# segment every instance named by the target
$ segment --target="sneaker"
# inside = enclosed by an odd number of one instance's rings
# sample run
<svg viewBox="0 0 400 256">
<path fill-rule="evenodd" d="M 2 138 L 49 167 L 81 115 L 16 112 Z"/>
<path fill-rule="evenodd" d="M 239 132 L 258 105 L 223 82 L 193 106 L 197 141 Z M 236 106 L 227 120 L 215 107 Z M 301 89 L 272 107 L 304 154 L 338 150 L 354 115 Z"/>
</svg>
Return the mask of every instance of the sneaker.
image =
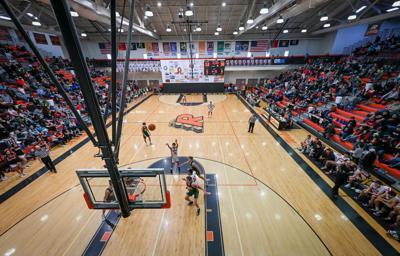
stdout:
<svg viewBox="0 0 400 256">
<path fill-rule="evenodd" d="M 399 236 L 397 232 L 393 230 L 388 230 L 387 233 L 388 235 L 398 241 L 399 241 Z"/>
<path fill-rule="evenodd" d="M 196 211 L 196 215 L 199 216 L 200 214 L 200 209 L 199 207 Z"/>
</svg>

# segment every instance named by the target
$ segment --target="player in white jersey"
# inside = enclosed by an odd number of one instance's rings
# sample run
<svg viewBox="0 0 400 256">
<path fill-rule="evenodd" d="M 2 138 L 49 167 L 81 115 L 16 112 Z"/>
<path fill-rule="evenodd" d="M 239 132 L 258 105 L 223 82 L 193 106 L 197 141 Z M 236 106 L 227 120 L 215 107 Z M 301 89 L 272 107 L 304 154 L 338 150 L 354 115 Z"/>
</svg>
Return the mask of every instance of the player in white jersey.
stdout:
<svg viewBox="0 0 400 256">
<path fill-rule="evenodd" d="M 211 100 L 210 103 L 208 105 L 208 117 L 211 117 L 213 113 L 213 111 L 215 107 L 215 106 L 212 102 Z"/>
<path fill-rule="evenodd" d="M 178 145 L 179 147 L 177 140 L 175 140 L 175 142 L 170 146 L 167 142 L 166 144 L 170 150 L 171 154 L 171 167 L 170 171 L 172 174 L 173 170 L 173 167 L 176 165 L 177 168 L 179 173 L 180 173 L 180 163 L 178 155 Z"/>
</svg>

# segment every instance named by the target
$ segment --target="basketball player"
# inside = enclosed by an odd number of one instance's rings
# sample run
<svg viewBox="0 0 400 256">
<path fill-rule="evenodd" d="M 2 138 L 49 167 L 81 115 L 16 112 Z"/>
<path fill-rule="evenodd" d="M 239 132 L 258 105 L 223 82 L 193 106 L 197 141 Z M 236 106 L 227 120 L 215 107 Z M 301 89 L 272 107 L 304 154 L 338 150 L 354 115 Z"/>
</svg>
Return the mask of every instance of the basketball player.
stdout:
<svg viewBox="0 0 400 256">
<path fill-rule="evenodd" d="M 173 145 L 171 147 L 167 142 L 166 144 L 169 149 L 170 149 L 171 155 L 171 167 L 170 172 L 173 173 L 173 168 L 176 164 L 179 174 L 180 172 L 180 163 L 178 155 L 178 143 L 176 139 L 175 138 L 175 142 L 171 144 Z"/>
<path fill-rule="evenodd" d="M 186 97 L 183 93 L 182 95 L 182 99 L 181 102 L 184 103 L 186 103 L 187 102 Z"/>
<path fill-rule="evenodd" d="M 195 165 L 193 156 L 188 156 L 189 160 L 181 165 L 189 164 L 189 167 L 188 172 L 190 172 L 193 176 L 195 175 L 199 178 L 203 180 L 207 187 L 207 183 L 204 177 L 205 176 L 202 176 L 200 171 L 198 167 Z"/>
<path fill-rule="evenodd" d="M 185 198 L 186 201 L 188 201 L 188 205 L 195 205 L 197 209 L 196 211 L 196 215 L 199 216 L 200 214 L 200 206 L 199 208 L 198 202 L 199 190 L 202 190 L 205 195 L 211 195 L 211 193 L 210 192 L 206 192 L 198 183 L 195 177 L 189 173 L 189 175 L 182 179 L 186 181 L 186 184 L 187 192 Z M 193 201 L 189 198 L 193 196 Z"/>
<path fill-rule="evenodd" d="M 152 144 L 152 143 L 150 135 L 151 135 L 149 130 L 148 127 L 147 127 L 145 122 L 143 122 L 142 125 L 142 133 L 144 140 L 147 146 L 147 140 L 148 138 L 151 146 Z"/>
<path fill-rule="evenodd" d="M 208 105 L 208 117 L 211 117 L 213 113 L 213 111 L 215 107 L 215 106 L 212 102 L 211 100 L 210 103 Z"/>
</svg>

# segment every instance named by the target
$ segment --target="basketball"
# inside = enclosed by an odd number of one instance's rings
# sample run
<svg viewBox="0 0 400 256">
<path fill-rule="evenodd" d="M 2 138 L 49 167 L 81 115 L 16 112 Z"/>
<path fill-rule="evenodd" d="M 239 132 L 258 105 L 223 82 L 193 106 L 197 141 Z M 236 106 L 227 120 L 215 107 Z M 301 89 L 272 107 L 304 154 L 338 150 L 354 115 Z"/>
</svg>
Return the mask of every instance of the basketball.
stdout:
<svg viewBox="0 0 400 256">
<path fill-rule="evenodd" d="M 154 131 L 156 128 L 157 127 L 153 124 L 149 124 L 148 127 L 148 128 L 150 131 Z"/>
</svg>

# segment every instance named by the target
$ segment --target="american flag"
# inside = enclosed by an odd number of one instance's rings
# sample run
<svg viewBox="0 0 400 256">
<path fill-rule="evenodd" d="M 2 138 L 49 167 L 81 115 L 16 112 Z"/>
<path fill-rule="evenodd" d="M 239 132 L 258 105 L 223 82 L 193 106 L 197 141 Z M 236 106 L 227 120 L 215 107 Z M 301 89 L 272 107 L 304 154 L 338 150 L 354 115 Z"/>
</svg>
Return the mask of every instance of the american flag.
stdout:
<svg viewBox="0 0 400 256">
<path fill-rule="evenodd" d="M 99 47 L 101 54 L 110 54 L 111 52 L 111 44 L 109 43 L 98 43 L 99 45 Z"/>
<path fill-rule="evenodd" d="M 269 44 L 267 40 L 262 40 L 258 41 L 251 41 L 251 45 L 250 50 L 252 52 L 264 52 L 268 50 L 269 46 Z"/>
</svg>

